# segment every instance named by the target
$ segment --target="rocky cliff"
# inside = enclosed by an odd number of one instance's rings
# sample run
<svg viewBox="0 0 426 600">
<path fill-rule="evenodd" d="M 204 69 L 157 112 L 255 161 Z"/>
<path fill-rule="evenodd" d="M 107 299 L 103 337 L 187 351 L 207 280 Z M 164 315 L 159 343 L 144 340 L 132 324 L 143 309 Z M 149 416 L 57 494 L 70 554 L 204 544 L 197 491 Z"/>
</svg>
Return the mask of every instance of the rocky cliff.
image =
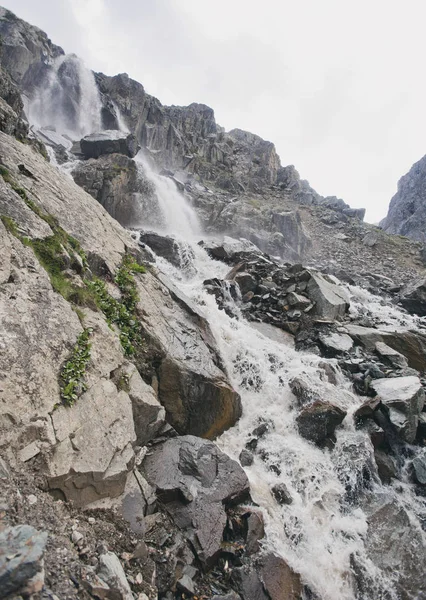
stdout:
<svg viewBox="0 0 426 600">
<path fill-rule="evenodd" d="M 423 243 L 426 242 L 426 157 L 424 157 L 414 164 L 408 173 L 399 180 L 397 193 L 392 198 L 387 215 L 380 225 L 386 232 L 405 236 Z"/>
</svg>

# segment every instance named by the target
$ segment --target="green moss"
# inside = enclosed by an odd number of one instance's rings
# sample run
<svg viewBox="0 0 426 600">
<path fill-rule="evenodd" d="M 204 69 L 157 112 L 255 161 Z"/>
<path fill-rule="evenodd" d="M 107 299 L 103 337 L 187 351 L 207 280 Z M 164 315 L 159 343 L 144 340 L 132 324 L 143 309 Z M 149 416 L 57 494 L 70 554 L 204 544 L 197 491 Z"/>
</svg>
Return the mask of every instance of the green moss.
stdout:
<svg viewBox="0 0 426 600">
<path fill-rule="evenodd" d="M 86 390 L 86 386 L 84 382 L 84 378 L 87 366 L 90 359 L 90 353 L 91 345 L 89 341 L 92 332 L 92 328 L 86 328 L 78 337 L 77 341 L 69 358 L 61 369 L 60 378 L 61 402 L 66 406 L 72 406 L 81 394 Z"/>
<path fill-rule="evenodd" d="M 16 237 L 18 236 L 18 231 L 16 222 L 10 217 L 1 214 L 0 218 L 6 228 L 10 233 Z"/>
<path fill-rule="evenodd" d="M 119 379 L 117 383 L 117 389 L 120 391 L 124 391 L 128 393 L 130 392 L 130 385 L 129 378 L 128 374 L 122 374 Z"/>
</svg>

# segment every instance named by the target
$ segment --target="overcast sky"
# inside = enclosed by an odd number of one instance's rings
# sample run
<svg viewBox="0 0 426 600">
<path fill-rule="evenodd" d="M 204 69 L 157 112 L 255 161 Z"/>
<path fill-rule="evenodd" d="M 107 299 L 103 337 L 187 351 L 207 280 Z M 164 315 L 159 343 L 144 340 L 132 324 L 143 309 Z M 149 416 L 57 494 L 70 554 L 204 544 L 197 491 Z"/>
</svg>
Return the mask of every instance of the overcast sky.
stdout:
<svg viewBox="0 0 426 600">
<path fill-rule="evenodd" d="M 0 0 L 1 4 L 47 32 L 50 38 L 67 52 L 74 52 L 82 57 L 90 68 L 111 75 L 125 71 L 165 104 L 205 103 L 214 108 L 217 122 L 228 130 L 236 127 L 249 130 L 275 143 L 283 165 L 294 164 L 301 175 L 321 194 L 341 197 L 353 207 L 367 207 L 367 221 L 376 222 L 385 215 L 399 178 L 426 153 L 426 78 L 424 74 L 426 0 L 215 0 Z"/>
</svg>

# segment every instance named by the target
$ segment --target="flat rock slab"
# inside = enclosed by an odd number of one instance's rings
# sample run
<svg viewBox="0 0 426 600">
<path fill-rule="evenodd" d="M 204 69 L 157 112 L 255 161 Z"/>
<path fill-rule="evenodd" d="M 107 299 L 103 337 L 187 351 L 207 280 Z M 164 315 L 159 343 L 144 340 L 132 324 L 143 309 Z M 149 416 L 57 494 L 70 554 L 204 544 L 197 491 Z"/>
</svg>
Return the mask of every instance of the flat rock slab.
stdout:
<svg viewBox="0 0 426 600">
<path fill-rule="evenodd" d="M 314 314 L 323 319 L 336 320 L 343 318 L 349 307 L 349 303 L 344 290 L 337 285 L 329 281 L 319 273 L 312 273 L 307 285 L 307 292 L 310 299 L 315 303 Z"/>
<path fill-rule="evenodd" d="M 159 501 L 163 503 L 177 525 L 191 542 L 201 562 L 206 566 L 212 566 L 219 553 L 226 520 L 225 506 L 248 497 L 249 487 L 247 476 L 239 464 L 231 459 L 214 444 L 203 439 L 188 435 L 168 440 L 153 448 L 153 452 L 145 458 L 142 468 L 149 483 L 156 488 Z"/>
<path fill-rule="evenodd" d="M 326 349 L 326 350 L 332 354 L 341 354 L 350 350 L 353 346 L 353 340 L 348 334 L 335 332 L 337 333 L 321 334 L 319 337 L 320 341 Z"/>
<path fill-rule="evenodd" d="M 102 155 L 109 154 L 123 154 L 131 158 L 135 156 L 139 150 L 137 141 L 134 135 L 125 133 L 115 130 L 107 130 L 102 132 L 91 134 L 83 138 L 80 142 L 81 150 L 86 158 L 97 158 Z"/>
</svg>

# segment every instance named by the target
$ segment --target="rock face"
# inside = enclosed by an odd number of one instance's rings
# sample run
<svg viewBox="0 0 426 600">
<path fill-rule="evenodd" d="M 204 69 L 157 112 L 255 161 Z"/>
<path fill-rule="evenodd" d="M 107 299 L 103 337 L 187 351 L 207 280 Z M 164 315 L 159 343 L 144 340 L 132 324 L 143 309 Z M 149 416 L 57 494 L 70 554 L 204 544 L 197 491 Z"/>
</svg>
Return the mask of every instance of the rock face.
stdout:
<svg viewBox="0 0 426 600">
<path fill-rule="evenodd" d="M 135 156 L 140 148 L 137 143 L 135 136 L 132 134 L 128 134 L 113 130 L 108 130 L 91 134 L 83 138 L 80 142 L 81 151 L 86 158 L 98 158 L 101 156 L 111 154 L 122 154 L 131 158 Z"/>
<path fill-rule="evenodd" d="M 399 299 L 403 307 L 410 312 L 422 316 L 426 316 L 426 280 L 422 278 L 410 282 L 401 290 Z"/>
<path fill-rule="evenodd" d="M 381 222 L 381 226 L 386 232 L 390 233 L 403 235 L 422 242 L 426 242 L 426 155 L 413 165 L 409 172 L 400 179 L 398 183 L 398 190 L 391 200 L 386 218 Z"/>
<path fill-rule="evenodd" d="M 225 507 L 247 497 L 249 489 L 247 477 L 241 467 L 218 449 L 214 444 L 192 436 L 183 436 L 165 442 L 155 447 L 143 462 L 143 470 L 148 480 L 156 489 L 159 500 L 164 504 L 175 522 L 192 542 L 198 558 L 204 566 L 212 565 L 219 553 L 226 521 Z"/>
</svg>

